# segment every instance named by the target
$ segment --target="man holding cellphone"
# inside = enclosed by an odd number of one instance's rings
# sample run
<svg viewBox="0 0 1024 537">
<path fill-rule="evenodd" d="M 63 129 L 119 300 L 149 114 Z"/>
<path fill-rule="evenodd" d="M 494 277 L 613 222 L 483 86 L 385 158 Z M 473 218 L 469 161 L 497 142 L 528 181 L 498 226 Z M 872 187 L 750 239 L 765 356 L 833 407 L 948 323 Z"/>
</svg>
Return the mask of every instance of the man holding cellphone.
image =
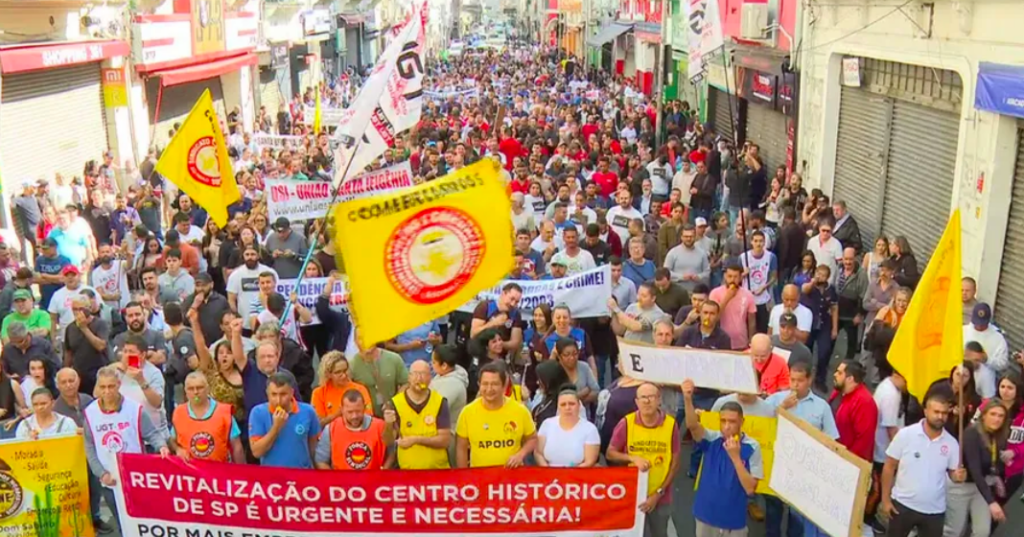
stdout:
<svg viewBox="0 0 1024 537">
<path fill-rule="evenodd" d="M 117 361 L 112 364 L 117 370 L 120 378 L 120 394 L 124 397 L 140 404 L 149 416 L 155 427 L 166 434 L 167 428 L 167 420 L 163 404 L 165 383 L 163 374 L 159 368 L 145 358 L 148 346 L 146 340 L 139 336 L 130 333 L 118 350 Z"/>
</svg>

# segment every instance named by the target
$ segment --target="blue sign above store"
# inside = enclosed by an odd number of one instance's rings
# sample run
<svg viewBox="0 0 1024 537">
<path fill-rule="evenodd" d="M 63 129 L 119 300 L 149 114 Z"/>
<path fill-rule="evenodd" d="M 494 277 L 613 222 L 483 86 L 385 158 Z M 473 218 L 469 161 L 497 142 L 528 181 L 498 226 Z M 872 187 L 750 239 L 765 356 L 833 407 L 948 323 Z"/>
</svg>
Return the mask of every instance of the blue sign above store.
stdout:
<svg viewBox="0 0 1024 537">
<path fill-rule="evenodd" d="M 1014 66 L 983 62 L 979 66 L 975 104 L 976 108 L 1001 114 L 1024 118 L 1024 66 Z"/>
</svg>

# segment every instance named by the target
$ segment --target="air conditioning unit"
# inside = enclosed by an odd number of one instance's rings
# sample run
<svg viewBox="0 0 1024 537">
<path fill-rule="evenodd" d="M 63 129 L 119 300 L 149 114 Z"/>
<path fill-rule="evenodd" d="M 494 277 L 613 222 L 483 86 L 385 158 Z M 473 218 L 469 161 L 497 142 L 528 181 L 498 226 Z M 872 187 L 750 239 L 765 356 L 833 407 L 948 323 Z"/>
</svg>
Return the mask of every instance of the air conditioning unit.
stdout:
<svg viewBox="0 0 1024 537">
<path fill-rule="evenodd" d="M 768 3 L 747 3 L 742 5 L 741 16 L 741 38 L 748 39 L 761 40 L 769 37 L 768 31 L 769 7 Z"/>
</svg>

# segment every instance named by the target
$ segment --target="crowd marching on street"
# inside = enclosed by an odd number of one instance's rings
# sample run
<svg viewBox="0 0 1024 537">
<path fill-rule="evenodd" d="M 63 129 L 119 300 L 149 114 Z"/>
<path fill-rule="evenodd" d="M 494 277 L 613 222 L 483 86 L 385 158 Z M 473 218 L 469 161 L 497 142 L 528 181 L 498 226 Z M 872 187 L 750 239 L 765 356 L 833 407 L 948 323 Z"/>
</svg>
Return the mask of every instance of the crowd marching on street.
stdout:
<svg viewBox="0 0 1024 537">
<path fill-rule="evenodd" d="M 696 527 L 697 537 L 745 537 L 749 524 L 763 524 L 768 537 L 826 534 L 778 497 L 754 493 L 765 472 L 759 442 L 740 432 L 745 416 L 772 417 L 785 408 L 874 466 L 864 520 L 879 536 L 986 537 L 1007 521 L 1003 506 L 1019 497 L 1024 471 L 1024 356 L 1010 349 L 970 277 L 963 280 L 964 363 L 917 400 L 885 357 L 925 266 L 905 236 L 864 238 L 845 202 L 803 187 L 801 175 L 763 165 L 756 139 L 737 146 L 702 123 L 689 103 L 674 101 L 660 107 L 627 79 L 589 68 L 556 49 L 517 43 L 508 48 L 430 60 L 422 86 L 428 91 L 418 126 L 398 136 L 372 169 L 408 162 L 419 185 L 486 158 L 499 162 L 511 199 L 516 259 L 497 299 L 480 302 L 471 313 L 456 311 L 372 346 L 358 345 L 353 320 L 331 295 L 346 270 L 331 228 L 324 220 L 269 219 L 265 180 L 331 181 L 333 164 L 330 133 L 315 135 L 302 116 L 314 107 L 314 87 L 275 111 L 260 110 L 257 133 L 243 132 L 235 113 L 222 124 L 241 195 L 223 229 L 197 204 L 154 171 L 159 147 L 131 174 L 107 155 L 86 165 L 83 177 L 28 180 L 13 200 L 16 236 L 0 242 L 1 438 L 36 439 L 76 432 L 85 436 L 93 525 L 101 535 L 114 531 L 116 475 L 107 451 L 304 469 L 355 470 L 478 468 L 635 466 L 648 473 L 645 535 L 667 537 L 672 519 Z M 693 384 L 657 385 L 621 375 L 617 338 L 660 346 L 749 352 L 755 366 L 761 395 L 723 393 Z M 523 282 L 569 277 L 606 265 L 611 266 L 610 316 L 577 318 L 565 303 L 522 308 Z M 298 278 L 329 279 L 313 308 L 277 291 L 279 280 Z M 355 73 L 320 87 L 326 106 L 348 105 L 360 83 Z M 691 513 L 673 510 L 673 484 L 680 473 L 699 480 Z M 118 419 L 133 424 L 123 446 L 106 446 L 99 432 Z M 706 429 L 697 415 L 704 411 L 720 412 L 720 431 Z M 269 147 L 257 142 L 265 135 L 289 135 L 289 143 Z M 101 500 L 112 509 L 114 520 L 100 515 Z M 846 354 L 832 358 L 841 334 Z M 692 443 L 692 456 L 684 461 L 682 445 Z"/>
</svg>

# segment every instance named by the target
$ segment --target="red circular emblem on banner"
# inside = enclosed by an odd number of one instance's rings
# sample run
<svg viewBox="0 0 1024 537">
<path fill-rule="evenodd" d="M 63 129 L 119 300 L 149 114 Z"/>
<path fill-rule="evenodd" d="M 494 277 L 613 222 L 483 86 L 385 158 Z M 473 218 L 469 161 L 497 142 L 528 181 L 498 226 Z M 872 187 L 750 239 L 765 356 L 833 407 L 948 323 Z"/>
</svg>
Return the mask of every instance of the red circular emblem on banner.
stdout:
<svg viewBox="0 0 1024 537">
<path fill-rule="evenodd" d="M 387 276 L 393 287 L 410 301 L 422 304 L 433 304 L 451 297 L 468 283 L 482 263 L 486 250 L 482 229 L 477 221 L 463 211 L 449 207 L 439 207 L 424 210 L 402 222 L 392 234 L 385 248 L 385 267 Z"/>
<path fill-rule="evenodd" d="M 189 149 L 187 157 L 187 169 L 190 176 L 197 182 L 210 186 L 219 187 L 221 183 L 221 178 L 215 140 L 212 136 L 205 136 L 196 140 Z"/>
</svg>

